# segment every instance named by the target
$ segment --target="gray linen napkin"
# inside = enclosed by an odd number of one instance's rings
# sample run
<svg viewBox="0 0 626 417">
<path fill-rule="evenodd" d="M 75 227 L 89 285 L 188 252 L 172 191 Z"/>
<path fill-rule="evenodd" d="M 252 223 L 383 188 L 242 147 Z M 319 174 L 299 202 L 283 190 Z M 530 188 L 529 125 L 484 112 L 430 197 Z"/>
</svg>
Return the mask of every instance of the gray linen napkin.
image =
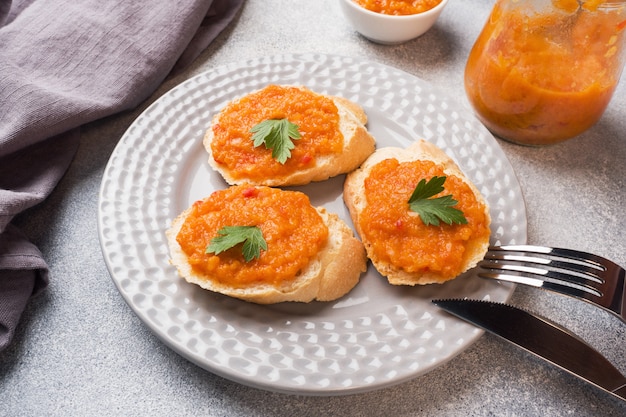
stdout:
<svg viewBox="0 0 626 417">
<path fill-rule="evenodd" d="M 44 200 L 52 191 L 71 163 L 79 143 L 81 125 L 135 107 L 147 98 L 167 76 L 180 71 L 197 57 L 234 18 L 245 0 L 141 0 L 137 1 L 119 0 L 0 0 L 0 352 L 10 343 L 21 315 L 30 297 L 48 285 L 48 267 L 40 251 L 11 222 L 15 216 Z"/>
</svg>

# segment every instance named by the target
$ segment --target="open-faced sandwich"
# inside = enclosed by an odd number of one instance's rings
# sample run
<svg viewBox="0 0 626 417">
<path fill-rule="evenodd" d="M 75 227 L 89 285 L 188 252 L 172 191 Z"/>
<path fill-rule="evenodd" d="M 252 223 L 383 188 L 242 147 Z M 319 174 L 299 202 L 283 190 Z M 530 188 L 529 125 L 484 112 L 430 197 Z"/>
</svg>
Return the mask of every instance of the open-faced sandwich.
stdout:
<svg viewBox="0 0 626 417">
<path fill-rule="evenodd" d="M 174 220 L 167 234 L 172 263 L 184 279 L 205 289 L 260 304 L 269 304 L 287 301 L 309 302 L 313 300 L 328 301 L 339 298 L 351 290 L 358 282 L 361 274 L 365 271 L 367 260 L 362 243 L 354 237 L 353 231 L 336 215 L 311 205 L 308 197 L 300 192 L 246 184 L 216 191 L 204 200 L 197 201 Z"/>
<path fill-rule="evenodd" d="M 421 140 L 406 149 L 396 148 L 381 148 L 369 157 L 358 170 L 348 174 L 344 186 L 344 200 L 350 212 L 355 228 L 364 244 L 369 258 L 378 271 L 393 285 L 408 285 L 440 283 L 453 279 L 473 266 L 484 257 L 489 245 L 490 229 L 490 217 L 488 205 L 477 189 L 448 155 L 432 143 Z"/>
<path fill-rule="evenodd" d="M 303 87 L 293 86 L 270 85 L 230 102 L 213 118 L 211 126 L 206 132 L 203 143 L 209 155 L 209 163 L 230 185 L 249 184 L 275 186 L 302 185 L 314 181 L 321 181 L 356 169 L 375 149 L 375 141 L 366 128 L 367 116 L 360 106 L 344 98 L 319 94 Z"/>
</svg>

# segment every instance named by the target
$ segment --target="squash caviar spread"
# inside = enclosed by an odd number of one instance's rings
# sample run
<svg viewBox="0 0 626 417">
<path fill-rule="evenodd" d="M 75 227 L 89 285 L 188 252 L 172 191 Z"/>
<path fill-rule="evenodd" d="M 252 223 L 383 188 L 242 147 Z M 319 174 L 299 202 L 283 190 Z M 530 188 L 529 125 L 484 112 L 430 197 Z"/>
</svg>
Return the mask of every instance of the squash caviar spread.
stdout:
<svg viewBox="0 0 626 417">
<path fill-rule="evenodd" d="M 626 18 L 625 5 L 619 8 L 597 9 L 599 1 L 587 2 L 556 0 L 552 3 L 558 10 L 545 13 L 531 13 L 524 8 L 533 3 L 519 2 L 509 10 L 504 10 L 499 2 L 495 5 L 492 13 L 469 56 L 465 72 L 465 85 L 468 96 L 482 122 L 495 134 L 515 142 L 532 145 L 552 144 L 575 136 L 591 127 L 601 116 L 608 104 L 620 78 L 625 37 Z"/>
<path fill-rule="evenodd" d="M 393 15 L 408 15 L 421 13 L 431 9 L 438 5 L 443 0 L 353 0 L 358 4 L 368 10 L 382 14 Z"/>
<path fill-rule="evenodd" d="M 246 178 L 252 181 L 260 181 L 269 177 L 275 178 L 287 176 L 294 172 L 315 166 L 316 159 L 321 156 L 339 153 L 343 150 L 343 136 L 339 128 L 339 115 L 337 107 L 332 100 L 309 90 L 294 87 L 270 85 L 261 90 L 252 93 L 229 105 L 220 114 L 219 123 L 212 125 L 214 136 L 211 146 L 214 160 L 229 170 L 234 178 Z M 283 165 L 272 157 L 272 151 L 260 146 L 255 148 L 250 130 L 256 125 L 266 120 L 284 118 L 297 125 L 301 138 L 295 142 L 295 149 L 291 150 L 291 156 Z"/>
<path fill-rule="evenodd" d="M 308 197 L 301 192 L 287 191 L 266 187 L 257 187 L 242 185 L 214 192 L 207 199 L 196 202 L 177 235 L 177 241 L 186 255 L 194 270 L 218 282 L 240 288 L 263 283 L 277 285 L 286 280 L 294 279 L 326 244 L 328 237 L 328 229 L 316 209 L 312 207 Z M 245 262 L 240 244 L 217 255 L 205 252 L 207 246 L 223 226 L 259 226 L 267 245 L 267 251 L 262 250 L 259 258 Z"/>
<path fill-rule="evenodd" d="M 469 186 L 457 177 L 445 174 L 442 167 L 430 161 L 399 162 L 395 159 L 387 159 L 374 166 L 369 176 L 365 181 L 365 191 L 366 205 L 359 221 L 363 233 L 372 244 L 372 250 L 379 259 L 407 272 L 436 272 L 449 279 L 461 274 L 466 247 L 470 239 L 489 236 L 490 232 L 484 204 L 478 201 Z M 411 211 L 408 202 L 420 179 L 428 180 L 435 176 L 446 176 L 444 191 L 434 197 L 451 194 L 458 204 L 454 207 L 462 211 L 469 223 L 448 225 L 442 222 L 439 226 L 425 225 L 417 213 Z"/>
</svg>

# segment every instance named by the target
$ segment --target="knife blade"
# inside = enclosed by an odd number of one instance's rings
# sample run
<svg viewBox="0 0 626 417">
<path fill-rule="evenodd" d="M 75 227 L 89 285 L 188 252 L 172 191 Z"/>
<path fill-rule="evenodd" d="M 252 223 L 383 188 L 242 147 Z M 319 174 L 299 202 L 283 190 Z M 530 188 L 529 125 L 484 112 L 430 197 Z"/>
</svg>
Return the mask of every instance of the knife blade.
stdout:
<svg viewBox="0 0 626 417">
<path fill-rule="evenodd" d="M 626 377 L 617 369 L 601 354 L 579 337 L 570 331 L 548 320 L 527 311 L 505 304 L 480 300 L 458 299 L 432 300 L 435 305 L 462 319 L 502 338 L 597 387 L 621 399 L 626 401 Z"/>
</svg>

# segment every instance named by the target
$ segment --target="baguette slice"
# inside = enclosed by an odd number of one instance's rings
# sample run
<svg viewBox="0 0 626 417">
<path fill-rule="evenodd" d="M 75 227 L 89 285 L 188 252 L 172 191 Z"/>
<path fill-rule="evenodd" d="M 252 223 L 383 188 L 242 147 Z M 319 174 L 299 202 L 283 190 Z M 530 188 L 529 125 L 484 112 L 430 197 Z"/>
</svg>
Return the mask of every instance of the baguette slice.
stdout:
<svg viewBox="0 0 626 417">
<path fill-rule="evenodd" d="M 316 208 L 329 230 L 327 243 L 317 255 L 300 274 L 291 281 L 284 282 L 279 286 L 268 284 L 259 284 L 244 288 L 236 288 L 213 280 L 208 276 L 198 273 L 189 263 L 176 238 L 191 208 L 187 209 L 174 219 L 171 226 L 166 232 L 171 258 L 170 263 L 176 267 L 180 276 L 190 283 L 196 284 L 205 289 L 243 300 L 260 304 L 271 304 L 289 301 L 303 302 L 336 300 L 346 294 L 359 282 L 360 276 L 366 269 L 367 260 L 363 245 L 354 235 L 353 231 L 336 214 L 330 213 L 323 207 Z"/>
<path fill-rule="evenodd" d="M 366 130 L 367 116 L 362 107 L 347 99 L 335 96 L 325 96 L 332 100 L 338 109 L 339 117 L 339 128 L 344 138 L 343 149 L 340 153 L 316 156 L 316 163 L 304 169 L 293 170 L 285 175 L 272 177 L 265 176 L 262 180 L 246 177 L 235 176 L 229 168 L 215 160 L 212 148 L 214 136 L 213 128 L 209 128 L 206 132 L 202 143 L 209 155 L 208 161 L 210 166 L 221 175 L 228 184 L 235 185 L 247 183 L 256 185 L 281 186 L 303 185 L 316 181 L 322 181 L 335 176 L 349 172 L 357 168 L 375 149 L 375 138 Z M 221 111 L 212 119 L 212 125 L 220 124 Z M 311 91 L 303 87 L 296 87 L 306 91 Z M 243 97 L 231 102 L 232 103 L 239 102 Z"/>
<path fill-rule="evenodd" d="M 433 283 L 441 283 L 454 278 L 446 277 L 435 271 L 421 272 L 408 272 L 396 266 L 382 260 L 373 252 L 372 245 L 364 235 L 358 218 L 367 204 L 364 192 L 364 183 L 374 166 L 387 159 L 397 159 L 400 163 L 419 160 L 429 160 L 441 166 L 446 174 L 456 176 L 469 186 L 479 203 L 483 203 L 486 223 L 487 228 L 491 220 L 487 203 L 476 187 L 463 173 L 452 159 L 434 144 L 421 140 L 404 149 L 391 147 L 379 149 L 366 160 L 359 169 L 349 174 L 344 184 L 344 201 L 348 208 L 357 232 L 365 245 L 368 257 L 381 275 L 386 276 L 390 284 L 397 285 L 421 285 Z M 474 236 L 467 241 L 464 255 L 462 259 L 462 273 L 475 266 L 486 254 L 489 244 L 489 236 Z"/>
</svg>

